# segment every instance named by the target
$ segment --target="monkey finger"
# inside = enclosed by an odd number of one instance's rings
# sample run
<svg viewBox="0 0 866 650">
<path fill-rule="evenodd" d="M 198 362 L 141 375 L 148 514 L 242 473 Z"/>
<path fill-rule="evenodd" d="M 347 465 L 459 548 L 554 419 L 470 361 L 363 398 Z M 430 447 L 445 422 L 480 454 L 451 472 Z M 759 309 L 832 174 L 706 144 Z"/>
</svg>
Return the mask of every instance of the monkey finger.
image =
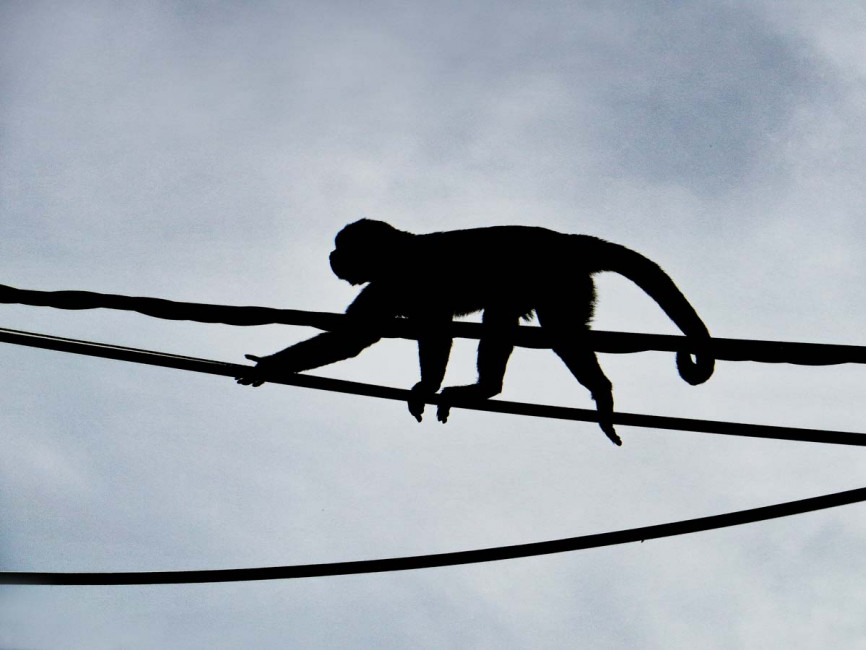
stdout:
<svg viewBox="0 0 866 650">
<path fill-rule="evenodd" d="M 446 404 L 440 404 L 437 409 L 437 419 L 442 423 L 447 423 L 448 418 L 450 414 L 450 410 L 451 406 Z"/>
<path fill-rule="evenodd" d="M 252 361 L 258 362 L 260 361 L 262 357 L 250 354 L 245 354 L 245 358 Z"/>
</svg>

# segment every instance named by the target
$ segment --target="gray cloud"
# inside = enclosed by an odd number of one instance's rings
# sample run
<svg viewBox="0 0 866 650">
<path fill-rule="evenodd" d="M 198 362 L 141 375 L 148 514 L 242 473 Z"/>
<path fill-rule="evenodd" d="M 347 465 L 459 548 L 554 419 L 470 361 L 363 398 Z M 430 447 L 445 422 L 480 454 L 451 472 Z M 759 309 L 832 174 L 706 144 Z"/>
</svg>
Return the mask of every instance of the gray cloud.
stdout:
<svg viewBox="0 0 866 650">
<path fill-rule="evenodd" d="M 419 231 L 517 222 L 596 234 L 623 242 L 657 259 L 676 278 L 717 335 L 858 343 L 862 305 L 863 103 L 858 10 L 844 3 L 817 12 L 807 4 L 733 3 L 350 3 L 9 3 L 0 5 L 0 283 L 44 289 L 77 289 L 339 311 L 355 294 L 331 275 L 325 258 L 339 226 L 365 215 Z M 9 347 L 1 349 L 4 389 L 0 396 L 0 563 L 3 569 L 119 570 L 253 566 L 436 552 L 569 536 L 713 513 L 853 487 L 864 466 L 856 451 L 628 429 L 625 448 L 616 451 L 591 427 L 457 412 L 447 427 L 412 421 L 402 405 L 268 386 L 253 392 L 219 379 Z M 115 589 L 6 589 L 0 592 L 0 645 L 7 647 L 574 647 L 696 647 L 762 645 L 855 647 L 864 625 L 856 600 L 864 567 L 856 548 L 865 531 L 853 507 L 834 512 L 682 539 L 507 563 L 402 574 L 264 584 Z M 809 369 L 721 363 L 712 381 L 698 389 L 681 384 L 667 354 L 604 356 L 622 410 L 855 430 L 860 427 L 861 371 L 855 367 Z M 4 305 L 2 325 L 229 360 L 276 349 L 309 334 L 285 328 L 229 329 L 99 312 L 66 313 Z M 551 354 L 518 350 L 509 369 L 504 398 L 589 407 L 592 401 Z M 415 350 L 408 344 L 384 342 L 323 374 L 404 386 L 416 381 Z M 670 331 L 656 306 L 622 281 L 601 277 L 598 327 Z M 472 380 L 473 346 L 459 344 L 447 383 Z"/>
</svg>

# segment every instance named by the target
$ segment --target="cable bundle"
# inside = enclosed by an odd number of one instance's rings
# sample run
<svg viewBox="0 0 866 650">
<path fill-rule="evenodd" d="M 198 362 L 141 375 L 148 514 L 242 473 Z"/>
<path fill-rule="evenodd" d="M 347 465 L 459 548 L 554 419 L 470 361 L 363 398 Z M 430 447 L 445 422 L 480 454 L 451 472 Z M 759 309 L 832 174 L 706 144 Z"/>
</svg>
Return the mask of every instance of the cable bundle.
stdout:
<svg viewBox="0 0 866 650">
<path fill-rule="evenodd" d="M 501 547 L 407 557 L 290 566 L 194 571 L 75 573 L 39 572 L 0 572 L 0 584 L 63 585 L 118 585 L 216 582 L 282 579 L 396 571 L 493 561 L 586 549 L 717 529 L 866 501 L 866 487 L 817 497 L 695 519 L 563 539 Z M 49 292 L 26 290 L 0 285 L 0 302 L 78 310 L 100 308 L 133 311 L 156 318 L 247 326 L 278 324 L 310 326 L 326 330 L 340 329 L 345 317 L 339 314 L 248 306 L 231 306 L 170 301 L 161 299 L 77 291 Z M 0 328 L 0 342 L 230 377 L 244 375 L 251 366 Z M 612 422 L 623 425 L 799 441 L 866 446 L 866 434 L 634 414 L 616 412 Z M 866 347 L 712 338 L 709 352 L 721 360 L 820 365 L 866 362 Z M 596 352 L 627 353 L 651 350 L 680 351 L 687 348 L 683 336 L 591 331 L 587 341 Z M 403 401 L 411 395 L 407 390 L 302 374 L 267 376 L 268 382 Z M 452 407 L 539 417 L 596 422 L 599 415 L 591 410 L 495 400 L 465 402 L 453 401 Z M 513 344 L 533 348 L 550 347 L 540 327 L 518 327 Z M 407 319 L 394 319 L 382 336 L 416 339 L 418 334 Z M 482 338 L 484 329 L 476 323 L 451 323 L 453 337 Z M 432 395 L 427 403 L 439 404 L 440 396 Z"/>
</svg>

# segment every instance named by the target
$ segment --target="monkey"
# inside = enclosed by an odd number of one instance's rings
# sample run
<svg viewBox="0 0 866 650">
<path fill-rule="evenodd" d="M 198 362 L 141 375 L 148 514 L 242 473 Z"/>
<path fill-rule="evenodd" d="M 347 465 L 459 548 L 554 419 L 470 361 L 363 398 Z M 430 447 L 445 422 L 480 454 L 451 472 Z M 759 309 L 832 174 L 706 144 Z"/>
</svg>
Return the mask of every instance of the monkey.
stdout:
<svg viewBox="0 0 866 650">
<path fill-rule="evenodd" d="M 568 234 L 533 226 L 497 226 L 419 234 L 402 231 L 383 221 L 363 219 L 345 226 L 337 235 L 329 260 L 335 276 L 355 286 L 367 284 L 345 311 L 345 327 L 321 334 L 268 356 L 245 355 L 258 364 L 236 382 L 260 387 L 271 373 L 300 372 L 353 357 L 380 339 L 383 328 L 395 317 L 406 317 L 417 326 L 420 379 L 411 389 L 407 409 L 420 423 L 426 399 L 440 391 L 453 342 L 447 329 L 453 318 L 482 311 L 482 332 L 477 351 L 478 378 L 475 384 L 443 388 L 436 419 L 447 422 L 451 401 L 484 400 L 501 393 L 506 366 L 513 349 L 511 338 L 521 320 L 528 321 L 535 317 L 551 343 L 552 348 L 580 384 L 587 388 L 596 404 L 601 429 L 615 445 L 623 444 L 613 427 L 613 388 L 586 339 L 596 302 L 593 274 L 613 270 L 629 279 L 650 296 L 689 339 L 689 351 L 681 350 L 675 358 L 680 376 L 691 385 L 703 384 L 713 373 L 715 360 L 709 352 L 709 330 L 670 277 L 654 262 L 632 249 L 588 235 Z"/>
</svg>

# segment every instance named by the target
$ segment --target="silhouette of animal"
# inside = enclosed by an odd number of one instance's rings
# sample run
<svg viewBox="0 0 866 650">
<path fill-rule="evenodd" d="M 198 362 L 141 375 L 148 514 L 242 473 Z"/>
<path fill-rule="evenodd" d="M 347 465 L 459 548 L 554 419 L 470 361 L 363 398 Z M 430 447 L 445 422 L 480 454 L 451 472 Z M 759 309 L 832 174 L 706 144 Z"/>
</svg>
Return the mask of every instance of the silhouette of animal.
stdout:
<svg viewBox="0 0 866 650">
<path fill-rule="evenodd" d="M 534 314 L 552 343 L 552 349 L 595 400 L 602 431 L 616 444 L 622 444 L 612 424 L 613 406 L 612 385 L 586 341 L 596 297 L 592 274 L 609 270 L 627 277 L 653 298 L 689 340 L 695 359 L 686 351 L 677 353 L 677 366 L 682 379 L 695 386 L 711 377 L 715 361 L 706 350 L 710 332 L 671 278 L 655 263 L 631 249 L 587 235 L 565 234 L 539 227 L 501 226 L 420 234 L 401 231 L 384 222 L 364 219 L 345 226 L 338 234 L 329 260 L 334 274 L 354 285 L 368 283 L 346 310 L 346 326 L 299 343 L 267 357 L 246 355 L 258 365 L 246 376 L 236 378 L 240 384 L 260 386 L 269 373 L 300 372 L 352 357 L 379 340 L 382 328 L 396 316 L 411 319 L 419 329 L 418 343 L 421 380 L 413 386 L 407 408 L 420 423 L 426 398 L 439 391 L 453 344 L 447 328 L 453 317 L 482 311 L 483 333 L 478 346 L 477 360 L 478 378 L 475 384 L 443 388 L 437 419 L 446 422 L 452 400 L 484 400 L 501 392 L 508 359 L 513 349 L 511 336 L 521 319 L 530 320 Z"/>
</svg>

